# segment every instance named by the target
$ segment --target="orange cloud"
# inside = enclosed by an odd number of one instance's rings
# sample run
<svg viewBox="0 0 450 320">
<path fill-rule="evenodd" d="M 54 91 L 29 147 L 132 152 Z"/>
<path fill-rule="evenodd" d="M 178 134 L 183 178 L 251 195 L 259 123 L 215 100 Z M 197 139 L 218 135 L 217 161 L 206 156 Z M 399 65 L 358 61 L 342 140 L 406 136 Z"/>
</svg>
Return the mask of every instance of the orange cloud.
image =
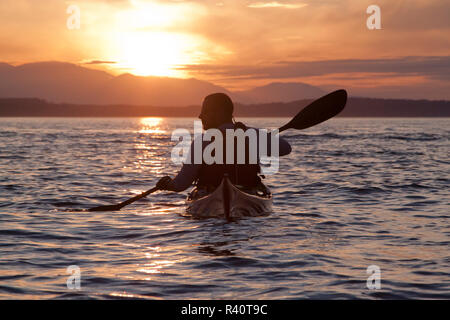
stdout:
<svg viewBox="0 0 450 320">
<path fill-rule="evenodd" d="M 282 3 L 274 1 L 270 2 L 260 2 L 252 3 L 247 6 L 250 8 L 278 8 L 293 9 L 297 9 L 302 8 L 308 5 L 309 4 L 301 3 L 296 3 L 298 4 L 290 3 Z"/>
</svg>

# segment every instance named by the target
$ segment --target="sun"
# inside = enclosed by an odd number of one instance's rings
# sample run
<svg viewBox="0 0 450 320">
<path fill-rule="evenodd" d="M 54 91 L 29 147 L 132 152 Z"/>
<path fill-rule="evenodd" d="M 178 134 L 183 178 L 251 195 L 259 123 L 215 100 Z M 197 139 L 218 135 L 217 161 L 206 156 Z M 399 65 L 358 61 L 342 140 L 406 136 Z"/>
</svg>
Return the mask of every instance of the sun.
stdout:
<svg viewBox="0 0 450 320">
<path fill-rule="evenodd" d="M 116 67 L 122 71 L 142 76 L 160 76 L 181 77 L 186 76 L 178 67 L 188 64 L 195 64 L 201 57 L 202 40 L 199 36 L 179 31 L 179 27 L 183 25 L 192 16 L 193 8 L 179 3 L 170 5 L 157 2 L 150 2 L 131 0 L 133 8 L 118 13 L 116 17 L 116 25 L 113 38 L 114 48 L 114 60 L 117 61 Z"/>
<path fill-rule="evenodd" d="M 196 41 L 187 35 L 165 32 L 133 31 L 135 32 L 122 32 L 118 34 L 116 40 L 119 45 L 118 53 L 116 58 L 118 62 L 117 67 L 136 75 L 145 76 L 173 76 L 182 77 L 183 73 L 177 69 L 180 66 L 194 63 L 196 59 L 194 52 L 195 50 Z"/>
</svg>

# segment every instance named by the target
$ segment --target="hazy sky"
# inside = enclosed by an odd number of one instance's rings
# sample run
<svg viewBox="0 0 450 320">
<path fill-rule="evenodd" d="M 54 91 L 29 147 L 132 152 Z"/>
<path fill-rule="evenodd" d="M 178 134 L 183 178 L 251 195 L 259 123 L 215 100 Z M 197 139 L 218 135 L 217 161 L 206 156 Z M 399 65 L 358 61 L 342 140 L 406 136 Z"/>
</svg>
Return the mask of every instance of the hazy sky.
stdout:
<svg viewBox="0 0 450 320">
<path fill-rule="evenodd" d="M 231 89 L 246 88 L 275 81 L 291 82 L 299 81 L 327 88 L 346 87 L 355 95 L 390 97 L 450 99 L 450 0 L 285 0 L 281 1 L 235 0 L 152 1 L 148 0 L 0 0 L 0 61 L 16 65 L 29 62 L 56 60 L 82 64 L 89 67 L 101 68 L 116 74 L 128 72 L 138 75 L 151 75 L 193 77 L 213 82 Z M 381 30 L 369 30 L 366 25 L 368 6 L 374 4 L 381 8 Z M 76 5 L 80 10 L 80 28 L 70 30 L 66 24 L 73 21 L 73 14 L 66 13 L 70 5 Z"/>
</svg>

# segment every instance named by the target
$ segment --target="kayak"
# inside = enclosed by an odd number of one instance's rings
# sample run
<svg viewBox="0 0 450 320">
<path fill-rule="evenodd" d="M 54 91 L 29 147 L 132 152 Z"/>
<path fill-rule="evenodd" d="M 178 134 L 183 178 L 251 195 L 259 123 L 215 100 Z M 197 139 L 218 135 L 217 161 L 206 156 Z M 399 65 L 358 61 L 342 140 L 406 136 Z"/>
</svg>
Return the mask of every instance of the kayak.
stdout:
<svg viewBox="0 0 450 320">
<path fill-rule="evenodd" d="M 226 175 L 219 186 L 213 191 L 209 193 L 205 192 L 201 192 L 196 188 L 188 195 L 186 212 L 193 217 L 204 218 L 217 217 L 229 219 L 251 216 L 265 216 L 270 214 L 272 210 L 272 195 L 269 189 L 264 185 L 256 190 L 252 190 L 251 193 L 242 189 L 232 184 Z"/>
<path fill-rule="evenodd" d="M 204 218 L 217 217 L 229 219 L 251 216 L 265 216 L 270 214 L 272 210 L 272 195 L 269 189 L 263 185 L 264 191 L 260 190 L 254 191 L 250 193 L 245 191 L 231 183 L 226 175 L 219 186 L 213 191 L 209 193 L 201 192 L 196 188 L 188 195 L 186 212 L 193 217 Z"/>
</svg>

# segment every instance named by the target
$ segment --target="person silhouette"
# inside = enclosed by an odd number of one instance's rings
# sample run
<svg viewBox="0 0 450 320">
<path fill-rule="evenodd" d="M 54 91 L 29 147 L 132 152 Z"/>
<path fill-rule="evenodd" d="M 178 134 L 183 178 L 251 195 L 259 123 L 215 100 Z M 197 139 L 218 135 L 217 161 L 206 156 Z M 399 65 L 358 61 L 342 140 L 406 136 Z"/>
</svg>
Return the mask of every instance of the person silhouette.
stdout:
<svg viewBox="0 0 450 320">
<path fill-rule="evenodd" d="M 184 162 L 182 167 L 174 179 L 169 176 L 165 176 L 158 181 L 157 186 L 161 190 L 167 190 L 177 192 L 184 191 L 196 182 L 197 188 L 204 188 L 212 191 L 219 186 L 224 176 L 227 175 L 232 183 L 247 189 L 254 188 L 261 184 L 260 173 L 261 172 L 259 163 L 250 163 L 249 140 L 245 145 L 245 150 L 237 150 L 234 144 L 234 150 L 227 149 L 226 139 L 222 139 L 223 143 L 223 151 L 224 161 L 217 163 L 207 164 L 203 159 L 202 163 L 194 163 L 193 158 L 195 150 L 195 141 L 192 142 L 189 154 Z M 227 129 L 236 130 L 240 129 L 244 131 L 251 130 L 260 130 L 253 128 L 249 128 L 241 122 L 235 122 L 233 117 L 234 107 L 233 103 L 230 97 L 223 93 L 214 93 L 206 97 L 203 102 L 199 119 L 201 119 L 204 130 L 217 129 L 224 134 Z M 291 152 L 291 146 L 285 139 L 278 136 L 279 142 L 279 156 L 285 156 Z M 234 152 L 235 159 L 231 164 L 226 161 L 226 152 Z M 236 159 L 239 151 L 245 152 L 245 163 L 239 163 Z M 204 141 L 201 137 L 197 137 L 203 140 L 202 145 L 203 150 L 212 141 Z M 272 139 L 268 138 L 268 154 L 270 154 L 271 140 Z"/>
</svg>

